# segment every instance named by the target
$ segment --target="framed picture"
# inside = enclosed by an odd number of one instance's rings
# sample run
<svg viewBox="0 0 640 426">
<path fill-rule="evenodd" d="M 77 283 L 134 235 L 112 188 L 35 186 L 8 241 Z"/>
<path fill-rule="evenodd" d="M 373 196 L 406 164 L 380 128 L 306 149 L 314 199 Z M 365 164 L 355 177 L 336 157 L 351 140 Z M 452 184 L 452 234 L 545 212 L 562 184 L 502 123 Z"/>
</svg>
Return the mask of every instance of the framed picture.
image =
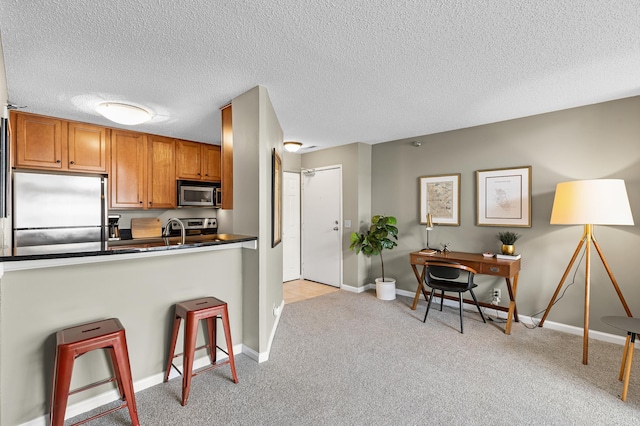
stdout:
<svg viewBox="0 0 640 426">
<path fill-rule="evenodd" d="M 282 163 L 280 157 L 274 147 L 273 151 L 272 170 L 272 247 L 276 247 L 281 242 L 282 234 Z"/>
<path fill-rule="evenodd" d="M 486 226 L 531 227 L 531 165 L 522 167 L 490 170 L 480 170 L 476 172 L 477 186 L 477 226 Z"/>
<path fill-rule="evenodd" d="M 420 224 L 426 224 L 427 218 L 427 214 L 431 213 L 433 223 L 439 225 L 447 225 L 460 226 L 460 174 L 453 174 L 452 175 L 420 176 Z"/>
</svg>

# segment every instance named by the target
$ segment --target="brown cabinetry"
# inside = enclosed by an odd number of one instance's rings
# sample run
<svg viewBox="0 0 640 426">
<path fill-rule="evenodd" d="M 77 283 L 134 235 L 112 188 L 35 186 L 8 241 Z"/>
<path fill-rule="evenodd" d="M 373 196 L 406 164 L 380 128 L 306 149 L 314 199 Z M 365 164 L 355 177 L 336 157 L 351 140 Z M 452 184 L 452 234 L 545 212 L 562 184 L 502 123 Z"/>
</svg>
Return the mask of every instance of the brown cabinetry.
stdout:
<svg viewBox="0 0 640 426">
<path fill-rule="evenodd" d="M 109 147 L 108 139 L 109 129 L 102 127 L 88 124 L 66 121 L 59 119 L 32 114 L 12 112 L 11 118 L 14 123 L 15 133 L 15 152 L 14 163 L 15 167 L 22 168 L 99 173 L 107 173 L 108 169 Z"/>
<path fill-rule="evenodd" d="M 232 117 L 232 106 L 230 104 L 221 108 L 221 171 L 222 209 L 233 209 L 233 140 Z"/>
<path fill-rule="evenodd" d="M 110 201 L 110 209 L 172 209 L 176 207 L 175 147 L 174 139 L 153 135 L 149 135 L 118 130 L 113 130 L 111 140 Z"/>
<path fill-rule="evenodd" d="M 82 123 L 68 122 L 68 166 L 69 170 L 105 173 L 108 171 L 109 148 L 108 137 L 109 130 L 103 127 Z"/>
<path fill-rule="evenodd" d="M 110 208 L 116 209 L 123 208 L 137 208 L 141 209 L 146 207 L 145 175 L 147 162 L 146 153 L 146 144 L 147 136 L 143 134 L 113 129 L 111 137 L 111 164 L 109 180 L 110 192 Z"/>
<path fill-rule="evenodd" d="M 176 140 L 176 174 L 178 179 L 209 181 L 220 181 L 220 165 L 221 155 L 219 146 L 180 140 Z"/>
<path fill-rule="evenodd" d="M 147 159 L 148 159 L 146 180 L 147 196 L 147 208 L 162 208 L 171 209 L 176 208 L 176 185 L 175 162 L 176 158 L 175 151 L 175 139 L 152 135 L 147 135 Z"/>
<path fill-rule="evenodd" d="M 34 114 L 12 111 L 10 115 L 14 147 L 13 166 L 17 168 L 74 172 L 109 174 L 109 207 L 113 209 L 176 209 L 176 179 L 220 182 L 222 177 L 221 168 L 221 146 L 181 140 L 76 122 Z"/>
</svg>

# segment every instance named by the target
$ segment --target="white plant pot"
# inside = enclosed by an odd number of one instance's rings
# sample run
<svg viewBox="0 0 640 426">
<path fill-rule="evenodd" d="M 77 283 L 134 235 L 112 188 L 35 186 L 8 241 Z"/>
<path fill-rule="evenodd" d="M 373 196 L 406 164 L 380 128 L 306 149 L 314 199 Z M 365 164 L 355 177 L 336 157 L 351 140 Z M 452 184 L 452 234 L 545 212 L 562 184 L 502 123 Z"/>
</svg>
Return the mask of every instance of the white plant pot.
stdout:
<svg viewBox="0 0 640 426">
<path fill-rule="evenodd" d="M 394 300 L 396 297 L 396 280 L 392 278 L 387 277 L 385 281 L 382 281 L 382 278 L 375 278 L 376 288 L 376 295 L 378 299 L 383 300 Z"/>
</svg>

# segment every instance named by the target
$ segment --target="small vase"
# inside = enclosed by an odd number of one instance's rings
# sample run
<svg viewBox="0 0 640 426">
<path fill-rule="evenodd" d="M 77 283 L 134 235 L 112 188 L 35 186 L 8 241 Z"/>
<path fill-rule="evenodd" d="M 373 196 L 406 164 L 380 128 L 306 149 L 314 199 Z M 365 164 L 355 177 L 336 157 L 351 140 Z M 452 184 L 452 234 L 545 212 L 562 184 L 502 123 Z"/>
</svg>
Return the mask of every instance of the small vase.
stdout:
<svg viewBox="0 0 640 426">
<path fill-rule="evenodd" d="M 512 245 L 503 244 L 501 248 L 502 254 L 509 255 L 513 255 L 515 252 L 515 247 L 516 246 Z"/>
</svg>

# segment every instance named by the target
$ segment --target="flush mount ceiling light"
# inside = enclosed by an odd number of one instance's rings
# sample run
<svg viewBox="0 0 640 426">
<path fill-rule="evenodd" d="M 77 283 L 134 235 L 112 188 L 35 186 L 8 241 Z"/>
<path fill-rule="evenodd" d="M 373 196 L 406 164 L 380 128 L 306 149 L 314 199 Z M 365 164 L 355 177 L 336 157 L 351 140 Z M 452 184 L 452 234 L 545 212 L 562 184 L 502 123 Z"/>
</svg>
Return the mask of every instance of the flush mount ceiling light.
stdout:
<svg viewBox="0 0 640 426">
<path fill-rule="evenodd" d="M 285 142 L 284 143 L 284 147 L 288 152 L 292 152 L 292 153 L 296 152 L 301 148 L 302 144 L 301 142 L 293 141 L 287 141 Z"/>
<path fill-rule="evenodd" d="M 135 125 L 143 123 L 151 119 L 152 115 L 150 112 L 145 109 L 135 106 L 127 104 L 114 102 L 102 102 L 96 108 L 97 112 L 113 122 L 126 125 Z"/>
</svg>

